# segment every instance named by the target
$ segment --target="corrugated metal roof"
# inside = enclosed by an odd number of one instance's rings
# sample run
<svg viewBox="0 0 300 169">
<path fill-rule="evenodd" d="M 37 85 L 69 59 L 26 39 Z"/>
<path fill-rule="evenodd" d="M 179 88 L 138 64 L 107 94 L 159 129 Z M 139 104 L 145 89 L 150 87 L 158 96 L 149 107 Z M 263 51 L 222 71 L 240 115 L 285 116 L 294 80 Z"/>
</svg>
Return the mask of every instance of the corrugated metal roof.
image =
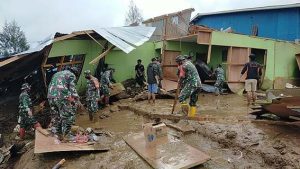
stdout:
<svg viewBox="0 0 300 169">
<path fill-rule="evenodd" d="M 32 53 L 40 51 L 45 47 L 51 44 L 52 42 L 53 44 L 54 36 L 55 35 L 50 35 L 43 40 L 38 43 L 38 45 L 34 45 L 36 46 L 30 48 L 29 50 L 21 52 L 22 53 L 15 54 L 15 56 L 18 55 L 20 55 Z"/>
<path fill-rule="evenodd" d="M 195 16 L 192 18 L 191 22 L 192 22 L 199 17 L 203 16 L 212 15 L 222 14 L 233 13 L 241 12 L 252 11 L 267 10 L 278 9 L 291 8 L 295 8 L 300 7 L 300 3 L 294 3 L 292 4 L 276 5 L 271 6 L 267 6 L 251 8 L 238 9 L 232 10 L 222 11 L 206 13 L 199 13 Z"/>
<path fill-rule="evenodd" d="M 145 42 L 149 40 L 155 30 L 155 27 L 135 26 L 137 27 L 118 27 L 106 28 L 94 29 L 97 33 L 106 39 L 111 43 L 126 53 L 128 53 L 134 49 L 135 49 L 135 46 L 139 46 L 143 44 Z"/>
<path fill-rule="evenodd" d="M 107 40 L 112 44 L 126 53 L 128 53 L 135 49 L 136 46 L 140 46 L 141 45 L 145 42 L 149 40 L 155 30 L 155 27 L 136 26 L 134 27 L 123 27 L 101 28 L 97 28 L 93 29 L 93 30 Z M 36 46 L 28 50 L 14 55 L 14 56 L 26 54 L 40 51 L 45 47 L 53 43 L 54 39 L 54 35 L 50 35 L 42 41 Z"/>
</svg>

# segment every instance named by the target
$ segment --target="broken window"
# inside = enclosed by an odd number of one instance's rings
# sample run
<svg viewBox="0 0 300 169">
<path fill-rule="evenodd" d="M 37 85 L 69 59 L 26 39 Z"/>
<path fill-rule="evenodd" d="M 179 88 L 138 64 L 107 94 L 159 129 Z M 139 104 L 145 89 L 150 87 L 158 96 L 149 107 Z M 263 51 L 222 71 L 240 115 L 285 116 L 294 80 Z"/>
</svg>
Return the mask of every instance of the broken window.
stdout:
<svg viewBox="0 0 300 169">
<path fill-rule="evenodd" d="M 172 24 L 178 25 L 179 21 L 178 23 L 178 16 L 174 16 L 171 18 Z"/>
<path fill-rule="evenodd" d="M 44 77 L 47 85 L 49 84 L 53 75 L 57 72 L 63 70 L 65 70 L 71 67 L 77 67 L 81 73 L 81 71 L 84 63 L 85 55 L 83 54 L 79 54 L 81 55 L 74 55 L 60 56 L 48 58 L 45 65 L 43 65 L 43 67 L 45 75 Z"/>
</svg>

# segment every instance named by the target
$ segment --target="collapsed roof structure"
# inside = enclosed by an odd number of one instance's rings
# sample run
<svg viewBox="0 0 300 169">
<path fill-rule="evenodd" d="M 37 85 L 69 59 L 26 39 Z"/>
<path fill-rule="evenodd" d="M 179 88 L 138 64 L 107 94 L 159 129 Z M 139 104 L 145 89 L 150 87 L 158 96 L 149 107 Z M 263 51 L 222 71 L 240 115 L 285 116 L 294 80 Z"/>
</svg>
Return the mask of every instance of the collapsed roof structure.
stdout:
<svg viewBox="0 0 300 169">
<path fill-rule="evenodd" d="M 98 64 L 98 61 L 103 57 L 111 50 L 115 48 L 119 49 L 126 53 L 128 53 L 135 49 L 136 47 L 141 45 L 145 42 L 149 40 L 153 33 L 155 29 L 154 27 L 134 26 L 136 27 L 124 27 L 102 28 L 96 28 L 92 30 L 77 31 L 67 34 L 56 33 L 55 35 L 51 35 L 44 40 L 40 42 L 37 46 L 26 51 L 16 54 L 8 59 L 0 62 L 0 72 L 7 72 L 0 76 L 0 85 L 9 86 L 10 83 L 19 80 L 23 81 L 23 78 L 27 76 L 33 72 L 37 70 L 41 70 L 43 72 L 39 75 L 45 83 L 44 84 L 46 87 L 45 70 L 43 69 L 50 51 L 53 43 L 65 40 L 81 40 L 92 39 L 96 43 L 103 49 L 100 55 L 94 56 L 94 60 L 89 63 L 94 64 Z M 61 67 L 64 65 L 62 64 L 56 65 Z"/>
</svg>

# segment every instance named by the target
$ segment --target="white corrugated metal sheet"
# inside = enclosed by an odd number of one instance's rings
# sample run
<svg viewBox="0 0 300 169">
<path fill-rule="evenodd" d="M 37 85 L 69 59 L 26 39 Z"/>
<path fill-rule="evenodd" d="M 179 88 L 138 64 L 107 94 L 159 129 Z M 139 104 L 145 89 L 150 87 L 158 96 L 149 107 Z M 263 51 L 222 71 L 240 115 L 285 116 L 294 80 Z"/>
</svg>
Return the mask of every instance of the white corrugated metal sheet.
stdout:
<svg viewBox="0 0 300 169">
<path fill-rule="evenodd" d="M 118 27 L 106 28 L 94 29 L 97 33 L 114 45 L 126 53 L 128 53 L 134 49 L 135 49 L 135 46 L 139 46 L 141 45 L 145 42 L 149 40 L 155 30 L 155 27 L 136 26 L 134 27 Z"/>
<path fill-rule="evenodd" d="M 49 35 L 48 37 L 38 43 L 38 45 L 31 46 L 31 48 L 29 50 L 21 52 L 21 53 L 16 54 L 16 55 L 20 55 L 32 53 L 40 51 L 45 47 L 49 45 L 53 42 L 54 38 L 54 35 Z"/>
<path fill-rule="evenodd" d="M 93 29 L 93 30 L 107 40 L 112 44 L 126 53 L 128 53 L 135 49 L 136 46 L 140 46 L 141 45 L 145 42 L 149 40 L 155 30 L 155 27 L 136 26 L 134 27 L 121 27 L 103 28 L 99 28 Z M 46 39 L 42 41 L 36 46 L 26 51 L 19 53 L 14 56 L 21 55 L 35 52 L 40 51 L 45 47 L 50 44 L 53 43 L 54 39 L 54 35 L 49 35 Z"/>
</svg>

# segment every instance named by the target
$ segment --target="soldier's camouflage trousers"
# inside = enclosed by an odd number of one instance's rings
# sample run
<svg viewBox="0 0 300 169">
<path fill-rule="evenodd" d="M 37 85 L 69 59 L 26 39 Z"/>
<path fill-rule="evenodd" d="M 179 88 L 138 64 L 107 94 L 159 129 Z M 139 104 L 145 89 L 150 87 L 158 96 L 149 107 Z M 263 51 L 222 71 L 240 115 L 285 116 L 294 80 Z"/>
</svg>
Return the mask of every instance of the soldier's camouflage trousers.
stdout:
<svg viewBox="0 0 300 169">
<path fill-rule="evenodd" d="M 181 91 L 179 97 L 178 96 L 179 102 L 183 103 L 181 102 L 183 102 L 190 97 L 190 100 L 189 105 L 192 106 L 196 106 L 196 104 L 198 100 L 198 95 L 200 91 L 200 88 L 196 87 L 190 87 L 189 85 L 185 85 Z"/>
<path fill-rule="evenodd" d="M 25 116 L 21 116 L 20 127 L 21 128 L 23 128 L 27 130 L 31 129 L 37 122 L 35 118 L 33 117 Z M 20 112 L 20 114 L 24 114 L 28 113 L 28 112 L 26 109 L 24 112 Z"/>
<path fill-rule="evenodd" d="M 66 135 L 69 133 L 72 125 L 75 121 L 75 119 L 76 105 L 74 105 L 70 102 L 68 100 L 62 99 L 64 100 L 51 99 L 51 102 L 49 98 L 49 102 L 51 109 L 51 121 L 54 128 L 54 131 L 52 132 L 56 133 Z"/>
<path fill-rule="evenodd" d="M 93 113 L 97 112 L 98 108 L 98 105 L 97 98 L 91 98 L 91 100 L 87 100 L 87 106 L 89 113 Z"/>
<path fill-rule="evenodd" d="M 101 95 L 103 95 L 107 97 L 109 97 L 110 93 L 109 90 L 108 85 L 101 85 L 100 89 Z"/>
<path fill-rule="evenodd" d="M 216 93 L 219 94 L 222 90 L 224 82 L 224 80 L 222 79 L 218 79 L 218 77 L 214 85 L 216 90 Z"/>
</svg>

